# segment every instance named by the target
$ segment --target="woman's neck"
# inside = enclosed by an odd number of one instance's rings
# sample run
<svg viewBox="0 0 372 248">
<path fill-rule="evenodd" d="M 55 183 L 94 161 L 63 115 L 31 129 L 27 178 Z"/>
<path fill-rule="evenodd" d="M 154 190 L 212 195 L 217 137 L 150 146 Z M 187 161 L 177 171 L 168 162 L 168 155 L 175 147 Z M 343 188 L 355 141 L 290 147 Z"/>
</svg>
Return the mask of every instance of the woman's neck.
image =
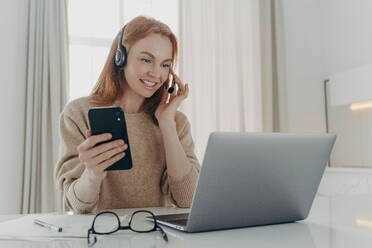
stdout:
<svg viewBox="0 0 372 248">
<path fill-rule="evenodd" d="M 124 113 L 132 114 L 134 113 L 138 113 L 143 111 L 143 106 L 145 99 L 145 98 L 132 91 L 132 90 L 128 88 L 126 89 L 125 89 L 123 94 L 120 98 L 115 101 L 115 104 L 119 106 L 123 109 Z"/>
</svg>

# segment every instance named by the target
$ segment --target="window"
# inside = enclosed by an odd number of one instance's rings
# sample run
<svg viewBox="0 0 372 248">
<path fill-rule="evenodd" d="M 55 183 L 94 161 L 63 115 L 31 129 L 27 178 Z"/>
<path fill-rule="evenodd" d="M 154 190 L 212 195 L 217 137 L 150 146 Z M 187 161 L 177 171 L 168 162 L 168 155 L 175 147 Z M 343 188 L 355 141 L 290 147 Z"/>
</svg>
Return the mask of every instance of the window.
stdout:
<svg viewBox="0 0 372 248">
<path fill-rule="evenodd" d="M 116 35 L 125 24 L 138 15 L 145 15 L 153 17 L 167 24 L 178 38 L 179 22 L 178 0 L 103 0 L 74 0 L 69 2 L 68 10 L 70 53 L 70 73 L 69 100 L 88 95 L 97 81 L 100 74 L 106 61 L 112 41 Z"/>
</svg>

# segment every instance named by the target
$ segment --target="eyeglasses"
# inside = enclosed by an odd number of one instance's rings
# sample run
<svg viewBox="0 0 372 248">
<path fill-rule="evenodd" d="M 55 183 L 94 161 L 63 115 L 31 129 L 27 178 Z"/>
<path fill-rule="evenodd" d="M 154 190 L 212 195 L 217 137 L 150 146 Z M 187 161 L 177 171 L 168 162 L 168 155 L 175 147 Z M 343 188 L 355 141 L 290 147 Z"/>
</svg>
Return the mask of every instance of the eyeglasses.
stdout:
<svg viewBox="0 0 372 248">
<path fill-rule="evenodd" d="M 145 233 L 159 230 L 164 240 L 167 242 L 168 240 L 167 236 L 163 229 L 158 225 L 155 217 L 153 213 L 149 211 L 145 210 L 139 210 L 134 212 L 131 216 L 128 226 L 121 226 L 120 220 L 117 214 L 110 211 L 106 211 L 99 213 L 94 217 L 93 222 L 91 227 L 88 231 L 87 241 L 89 246 L 94 245 L 97 241 L 96 235 L 106 235 L 114 233 L 120 230 L 130 230 L 139 233 Z"/>
</svg>

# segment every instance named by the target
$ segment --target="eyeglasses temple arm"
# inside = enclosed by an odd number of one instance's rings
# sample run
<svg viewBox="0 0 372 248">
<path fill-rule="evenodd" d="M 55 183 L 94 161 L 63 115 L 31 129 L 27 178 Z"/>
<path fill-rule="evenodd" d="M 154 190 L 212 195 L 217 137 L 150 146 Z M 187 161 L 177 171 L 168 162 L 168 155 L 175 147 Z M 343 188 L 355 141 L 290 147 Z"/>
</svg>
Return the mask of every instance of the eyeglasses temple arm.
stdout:
<svg viewBox="0 0 372 248">
<path fill-rule="evenodd" d="M 166 234 L 163 229 L 159 226 L 157 228 L 159 229 L 164 240 L 168 242 L 168 238 Z"/>
</svg>

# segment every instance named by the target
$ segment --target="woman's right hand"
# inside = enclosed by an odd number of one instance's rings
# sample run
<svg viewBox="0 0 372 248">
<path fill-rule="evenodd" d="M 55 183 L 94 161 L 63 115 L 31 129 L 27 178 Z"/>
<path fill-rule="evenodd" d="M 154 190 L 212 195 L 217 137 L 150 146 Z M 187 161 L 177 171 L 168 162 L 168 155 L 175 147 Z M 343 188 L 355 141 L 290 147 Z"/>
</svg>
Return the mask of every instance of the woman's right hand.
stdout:
<svg viewBox="0 0 372 248">
<path fill-rule="evenodd" d="M 89 129 L 86 134 L 87 139 L 77 147 L 80 161 L 84 164 L 89 171 L 93 172 L 95 176 L 99 177 L 103 177 L 105 173 L 104 170 L 125 156 L 125 151 L 128 147 L 122 139 L 115 140 L 107 143 L 101 144 L 95 147 L 96 144 L 105 141 L 110 140 L 112 136 L 110 133 L 106 133 L 98 135 L 91 135 L 91 131 Z"/>
</svg>

